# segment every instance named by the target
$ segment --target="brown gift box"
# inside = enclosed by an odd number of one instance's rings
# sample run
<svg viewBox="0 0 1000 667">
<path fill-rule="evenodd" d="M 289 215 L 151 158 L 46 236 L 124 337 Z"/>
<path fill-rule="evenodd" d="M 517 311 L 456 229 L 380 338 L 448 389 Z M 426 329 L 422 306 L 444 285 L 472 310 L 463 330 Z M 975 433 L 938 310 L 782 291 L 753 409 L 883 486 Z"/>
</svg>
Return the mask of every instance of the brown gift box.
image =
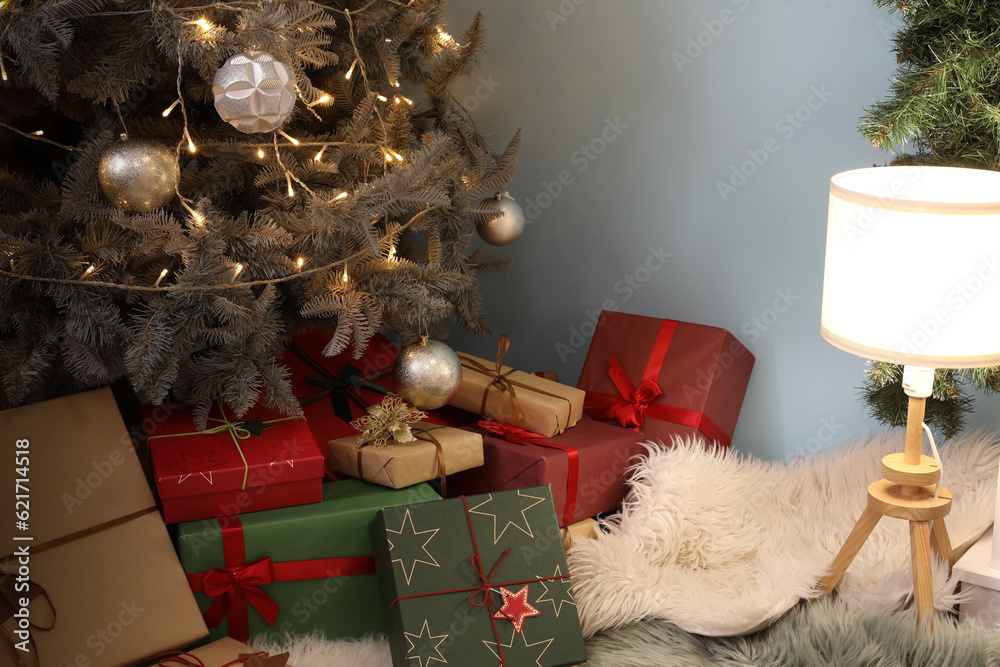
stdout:
<svg viewBox="0 0 1000 667">
<path fill-rule="evenodd" d="M 505 366 L 499 361 L 492 363 L 471 355 L 457 353 L 463 367 L 461 384 L 458 391 L 449 404 L 480 415 L 487 419 L 518 427 L 548 437 L 558 434 L 575 425 L 582 417 L 585 391 Z M 516 396 L 523 418 L 519 420 L 512 393 Z M 509 384 L 498 387 L 497 375 L 504 377 Z"/>
<path fill-rule="evenodd" d="M 568 550 L 573 542 L 580 539 L 593 539 L 597 531 L 597 521 L 593 518 L 587 518 L 564 527 L 560 528 L 564 550 Z"/>
<path fill-rule="evenodd" d="M 208 634 L 110 390 L 101 389 L 0 412 L 0 438 L 5 462 L 0 467 L 0 487 L 25 497 L 25 504 L 2 514 L 8 539 L 0 567 L 12 574 L 0 580 L 15 596 L 11 601 L 16 616 L 22 612 L 23 578 L 35 584 L 27 611 L 33 625 L 53 628 L 30 627 L 30 653 L 0 649 L 0 665 L 13 665 L 15 656 L 30 665 L 78 667 L 126 665 L 154 654 L 187 645 Z M 5 630 L 19 630 L 13 617 L 7 619 Z M 24 637 L 14 634 L 16 644 Z"/>
<path fill-rule="evenodd" d="M 411 430 L 418 440 L 405 443 L 390 442 L 383 447 L 375 448 L 371 443 L 359 449 L 356 435 L 329 441 L 332 468 L 334 472 L 361 479 L 387 487 L 398 489 L 483 465 L 483 439 L 480 434 L 450 427 L 426 423 L 410 423 Z M 431 438 L 432 436 L 440 445 L 445 470 L 440 470 L 437 448 Z"/>
<path fill-rule="evenodd" d="M 236 660 L 242 655 L 253 654 L 257 651 L 249 646 L 229 637 L 225 637 L 209 644 L 186 652 L 200 660 L 204 667 L 221 667 Z M 157 667 L 161 662 L 165 662 L 165 667 L 179 667 L 182 663 L 175 659 L 159 658 L 157 662 L 152 663 L 149 667 Z M 284 667 L 293 667 L 286 663 Z"/>
</svg>

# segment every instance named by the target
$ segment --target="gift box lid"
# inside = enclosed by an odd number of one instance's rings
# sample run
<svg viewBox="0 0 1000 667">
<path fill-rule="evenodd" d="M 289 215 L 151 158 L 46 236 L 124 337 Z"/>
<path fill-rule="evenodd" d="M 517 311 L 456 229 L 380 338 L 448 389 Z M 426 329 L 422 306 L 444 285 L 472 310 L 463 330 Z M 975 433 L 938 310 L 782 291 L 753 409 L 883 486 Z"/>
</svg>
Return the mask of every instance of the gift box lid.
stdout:
<svg viewBox="0 0 1000 667">
<path fill-rule="evenodd" d="M 287 416 L 259 405 L 248 412 L 244 419 L 236 419 L 228 409 L 217 406 L 211 411 L 207 430 L 199 431 L 195 428 L 191 413 L 175 404 L 166 404 L 159 406 L 143 406 L 154 477 L 160 497 L 165 500 L 203 494 L 262 487 L 276 483 L 287 483 L 321 478 L 323 474 L 323 455 L 304 418 Z"/>
</svg>

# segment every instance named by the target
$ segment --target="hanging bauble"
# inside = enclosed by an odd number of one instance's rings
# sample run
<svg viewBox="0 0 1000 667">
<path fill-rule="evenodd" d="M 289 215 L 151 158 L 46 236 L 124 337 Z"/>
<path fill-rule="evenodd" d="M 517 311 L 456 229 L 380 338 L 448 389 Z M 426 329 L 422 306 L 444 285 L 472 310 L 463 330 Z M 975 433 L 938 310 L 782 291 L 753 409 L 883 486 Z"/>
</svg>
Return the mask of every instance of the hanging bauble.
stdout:
<svg viewBox="0 0 1000 667">
<path fill-rule="evenodd" d="M 483 201 L 483 205 L 490 205 L 491 202 L 502 211 L 501 215 L 485 222 L 478 222 L 476 226 L 477 232 L 484 241 L 495 246 L 506 246 L 517 240 L 523 231 L 525 224 L 525 218 L 523 210 L 507 192 L 503 192 Z"/>
<path fill-rule="evenodd" d="M 432 410 L 443 406 L 455 395 L 461 383 L 462 367 L 459 358 L 449 346 L 441 342 L 422 336 L 420 341 L 403 348 L 400 352 L 394 364 L 394 376 L 396 392 L 415 407 L 424 410 Z"/>
<path fill-rule="evenodd" d="M 294 77 L 289 67 L 266 52 L 239 53 L 229 58 L 217 72 L 213 84 L 213 93 L 215 97 L 215 107 L 221 118 L 242 132 L 249 133 L 269 132 L 280 127 L 291 113 L 295 105 L 296 97 Z"/>
<path fill-rule="evenodd" d="M 165 206 L 174 198 L 180 177 L 180 173 L 175 150 L 157 141 L 143 138 L 123 138 L 110 147 L 103 155 L 99 163 L 98 178 L 102 191 L 117 206 L 133 214 L 148 212 Z"/>
</svg>

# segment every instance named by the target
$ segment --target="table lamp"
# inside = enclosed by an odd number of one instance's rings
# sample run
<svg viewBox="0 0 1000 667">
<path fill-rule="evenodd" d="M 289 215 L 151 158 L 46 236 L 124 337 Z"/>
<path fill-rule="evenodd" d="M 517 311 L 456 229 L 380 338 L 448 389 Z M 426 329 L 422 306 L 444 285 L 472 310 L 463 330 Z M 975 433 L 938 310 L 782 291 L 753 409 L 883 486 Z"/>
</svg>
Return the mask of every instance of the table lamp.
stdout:
<svg viewBox="0 0 1000 667">
<path fill-rule="evenodd" d="M 951 564 L 955 563 L 944 520 L 951 507 L 951 495 L 940 486 L 940 470 L 934 458 L 922 455 L 924 406 L 931 393 L 935 368 L 968 368 L 1000 365 L 1000 280 L 990 284 L 996 255 L 1000 248 L 1000 172 L 943 167 L 877 167 L 837 173 L 831 180 L 821 322 L 821 335 L 834 346 L 861 357 L 904 365 L 902 385 L 909 398 L 904 452 L 887 455 L 882 462 L 882 478 L 869 486 L 867 506 L 832 563 L 830 574 L 819 583 L 825 593 L 832 591 L 883 515 L 909 521 L 914 597 L 920 618 L 934 609 L 931 576 L 932 547 Z"/>
</svg>

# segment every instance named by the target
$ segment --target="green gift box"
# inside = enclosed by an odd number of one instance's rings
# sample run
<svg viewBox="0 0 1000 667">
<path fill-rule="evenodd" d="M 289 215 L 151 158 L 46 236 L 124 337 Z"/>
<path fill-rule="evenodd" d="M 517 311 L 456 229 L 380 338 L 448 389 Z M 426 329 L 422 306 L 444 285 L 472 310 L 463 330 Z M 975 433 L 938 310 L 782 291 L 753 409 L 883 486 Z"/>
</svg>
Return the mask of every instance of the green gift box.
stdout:
<svg viewBox="0 0 1000 667">
<path fill-rule="evenodd" d="M 425 483 L 397 491 L 354 479 L 324 484 L 322 502 L 178 524 L 178 554 L 210 631 L 210 640 L 228 636 L 246 643 L 251 636 L 267 635 L 270 640 L 283 641 L 285 635 L 318 631 L 330 639 L 354 638 L 386 630 L 385 612 L 379 604 L 379 587 L 375 573 L 368 527 L 379 508 L 438 500 L 438 494 Z"/>
<path fill-rule="evenodd" d="M 371 525 L 376 568 L 387 613 L 389 642 L 395 667 L 428 667 L 433 663 L 547 667 L 583 663 L 587 657 L 549 486 L 540 486 L 380 510 Z"/>
</svg>

